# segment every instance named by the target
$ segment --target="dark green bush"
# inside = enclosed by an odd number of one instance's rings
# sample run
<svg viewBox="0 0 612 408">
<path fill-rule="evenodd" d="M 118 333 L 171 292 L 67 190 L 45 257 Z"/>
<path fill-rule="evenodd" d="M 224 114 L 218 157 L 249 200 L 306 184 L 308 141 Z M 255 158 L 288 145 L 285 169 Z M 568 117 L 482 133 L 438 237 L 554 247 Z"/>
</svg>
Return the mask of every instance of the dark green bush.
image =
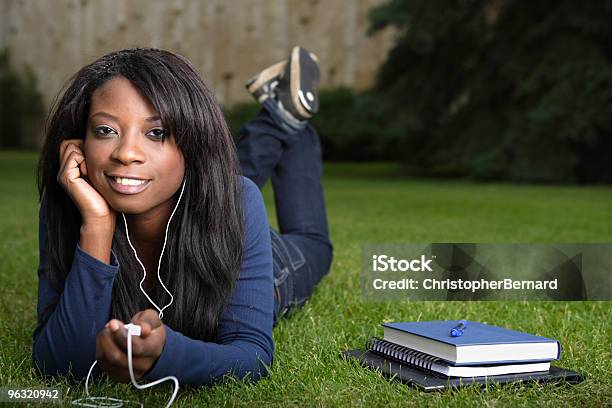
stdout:
<svg viewBox="0 0 612 408">
<path fill-rule="evenodd" d="M 386 134 L 398 143 L 398 149 L 416 171 L 432 175 L 467 175 L 482 179 L 501 179 L 550 182 L 612 182 L 612 29 L 612 3 L 608 1 L 539 0 L 527 2 L 516 0 L 493 1 L 473 0 L 393 0 L 372 10 L 370 16 L 372 32 L 391 25 L 398 30 L 397 40 L 380 72 L 373 92 L 374 108 L 369 110 L 379 120 L 389 123 Z"/>
<path fill-rule="evenodd" d="M 27 69 L 21 74 L 16 72 L 10 65 L 10 54 L 7 48 L 0 51 L 0 121 L 1 125 L 0 138 L 0 148 L 35 148 L 44 110 L 42 99 L 36 88 L 36 79 L 32 71 Z"/>
<path fill-rule="evenodd" d="M 363 96 L 359 96 L 347 88 L 338 88 L 320 91 L 320 112 L 310 121 L 320 134 L 324 160 L 333 160 L 337 161 L 348 160 L 379 160 L 388 158 L 392 143 L 382 128 L 378 124 L 368 120 L 367 116 L 362 115 Z M 234 105 L 225 111 L 227 121 L 234 135 L 238 137 L 240 126 L 256 115 L 259 110 L 259 105 L 253 101 Z"/>
</svg>

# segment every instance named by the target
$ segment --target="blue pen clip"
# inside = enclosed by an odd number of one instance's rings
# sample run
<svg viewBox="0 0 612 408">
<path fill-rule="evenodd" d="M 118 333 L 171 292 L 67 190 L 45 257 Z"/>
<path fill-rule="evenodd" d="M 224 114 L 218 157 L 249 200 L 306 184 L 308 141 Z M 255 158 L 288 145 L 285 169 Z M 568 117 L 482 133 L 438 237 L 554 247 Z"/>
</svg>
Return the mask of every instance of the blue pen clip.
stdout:
<svg viewBox="0 0 612 408">
<path fill-rule="evenodd" d="M 463 331 L 467 328 L 467 321 L 465 320 L 460 320 L 458 324 L 453 328 L 450 331 L 450 336 L 453 337 L 459 337 L 463 335 Z"/>
</svg>

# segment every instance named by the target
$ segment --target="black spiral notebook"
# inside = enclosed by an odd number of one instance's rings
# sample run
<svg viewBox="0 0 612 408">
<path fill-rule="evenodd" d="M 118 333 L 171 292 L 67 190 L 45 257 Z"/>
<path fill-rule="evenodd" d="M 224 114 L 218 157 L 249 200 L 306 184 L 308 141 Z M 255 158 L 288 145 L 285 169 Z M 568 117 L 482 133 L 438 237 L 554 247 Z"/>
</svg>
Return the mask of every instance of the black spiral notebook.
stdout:
<svg viewBox="0 0 612 408">
<path fill-rule="evenodd" d="M 516 382 L 532 382 L 536 383 L 553 382 L 561 384 L 575 384 L 583 381 L 582 375 L 576 372 L 553 366 L 549 370 L 544 371 L 475 377 L 448 377 L 433 371 L 431 366 L 437 358 L 416 351 L 405 348 L 401 350 L 385 341 L 377 338 L 370 338 L 366 344 L 366 349 L 349 350 L 341 352 L 340 356 L 346 359 L 354 359 L 369 368 L 380 371 L 387 377 L 394 377 L 403 382 L 417 387 L 424 391 L 434 391 L 452 387 L 461 387 L 471 385 L 485 386 L 495 384 L 502 384 Z"/>
</svg>

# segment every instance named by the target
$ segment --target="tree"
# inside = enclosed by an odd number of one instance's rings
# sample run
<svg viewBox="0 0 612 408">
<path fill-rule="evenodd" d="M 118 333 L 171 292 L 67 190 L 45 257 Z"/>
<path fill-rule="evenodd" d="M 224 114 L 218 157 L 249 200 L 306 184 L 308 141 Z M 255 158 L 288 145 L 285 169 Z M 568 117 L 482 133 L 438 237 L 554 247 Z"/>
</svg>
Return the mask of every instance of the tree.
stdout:
<svg viewBox="0 0 612 408">
<path fill-rule="evenodd" d="M 10 60 L 10 52 L 6 49 L 2 49 L 0 55 L 0 148 L 31 148 L 36 147 L 44 111 L 42 98 L 36 89 L 36 79 L 31 69 L 26 69 L 24 73 L 20 74 L 11 67 Z"/>
<path fill-rule="evenodd" d="M 504 1 L 462 0 L 393 0 L 370 11 L 371 33 L 392 25 L 397 31 L 396 42 L 379 72 L 376 84 L 369 94 L 368 114 L 372 121 L 391 123 L 386 134 L 399 143 L 398 156 L 412 171 L 429 175 L 472 176 L 477 178 L 551 182 L 612 182 L 612 63 L 612 29 L 612 3 L 603 1 L 577 2 L 569 0 Z"/>
</svg>

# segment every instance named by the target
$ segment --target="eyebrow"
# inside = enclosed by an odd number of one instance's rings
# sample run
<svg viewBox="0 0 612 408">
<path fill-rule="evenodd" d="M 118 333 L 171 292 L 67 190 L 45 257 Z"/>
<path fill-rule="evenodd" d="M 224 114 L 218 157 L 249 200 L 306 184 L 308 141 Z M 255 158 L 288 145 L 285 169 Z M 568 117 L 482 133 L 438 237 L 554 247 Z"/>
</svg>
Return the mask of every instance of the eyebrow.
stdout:
<svg viewBox="0 0 612 408">
<path fill-rule="evenodd" d="M 90 115 L 90 118 L 93 118 L 95 116 L 101 116 L 109 118 L 113 120 L 117 121 L 117 118 L 109 113 L 101 111 Z M 153 122 L 161 119 L 160 116 L 156 115 L 157 116 L 152 116 L 145 119 L 145 121 L 149 122 Z"/>
</svg>

